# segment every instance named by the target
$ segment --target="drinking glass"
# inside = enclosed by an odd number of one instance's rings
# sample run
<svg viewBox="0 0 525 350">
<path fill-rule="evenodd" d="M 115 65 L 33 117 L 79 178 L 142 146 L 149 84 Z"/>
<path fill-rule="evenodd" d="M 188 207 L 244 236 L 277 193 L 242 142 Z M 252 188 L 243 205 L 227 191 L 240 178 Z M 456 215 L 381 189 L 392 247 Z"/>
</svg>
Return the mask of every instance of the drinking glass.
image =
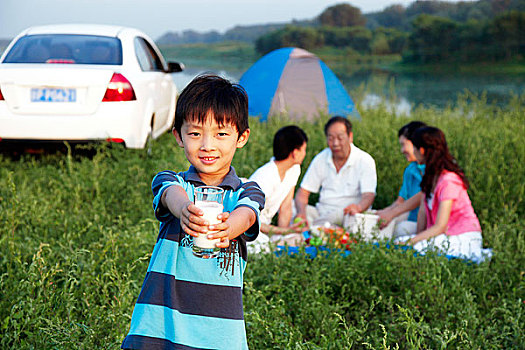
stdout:
<svg viewBox="0 0 525 350">
<path fill-rule="evenodd" d="M 194 188 L 194 204 L 204 211 L 203 218 L 211 225 L 215 225 L 222 222 L 216 217 L 223 212 L 223 200 L 224 190 L 221 188 L 213 186 L 202 186 Z M 217 231 L 209 231 L 206 233 L 201 233 L 198 237 L 194 237 L 193 246 L 193 254 L 198 257 L 207 259 L 216 257 L 220 253 L 220 248 L 216 247 L 216 243 L 218 243 L 221 239 L 208 239 L 207 235 Z"/>
</svg>

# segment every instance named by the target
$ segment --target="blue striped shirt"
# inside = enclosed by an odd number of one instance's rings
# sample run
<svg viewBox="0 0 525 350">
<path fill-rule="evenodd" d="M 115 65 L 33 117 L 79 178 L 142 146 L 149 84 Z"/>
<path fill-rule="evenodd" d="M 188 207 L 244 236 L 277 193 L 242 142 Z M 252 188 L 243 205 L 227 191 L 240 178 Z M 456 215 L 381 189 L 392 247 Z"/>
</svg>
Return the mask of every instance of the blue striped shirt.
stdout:
<svg viewBox="0 0 525 350">
<path fill-rule="evenodd" d="M 206 259 L 195 257 L 192 252 L 193 237 L 186 234 L 182 231 L 179 219 L 172 215 L 161 203 L 160 198 L 167 188 L 174 185 L 181 186 L 192 200 L 194 188 L 205 185 L 200 179 L 193 165 L 185 172 L 164 171 L 157 174 L 152 183 L 154 214 L 160 222 L 159 235 L 153 251 L 144 282 L 133 312 L 129 333 L 122 343 L 123 349 L 247 349 L 247 344 L 243 312 L 242 297 L 243 275 L 247 260 L 246 241 L 256 240 L 259 230 L 259 214 L 264 205 L 264 194 L 255 182 L 242 183 L 237 176 L 233 167 L 219 186 L 225 190 L 223 203 L 225 212 L 230 212 L 239 207 L 245 206 L 250 208 L 256 213 L 257 222 L 244 233 L 236 239 L 238 243 L 234 256 L 235 262 L 233 271 L 224 271 L 219 265 L 219 261 L 226 252 L 222 251 L 218 258 Z"/>
</svg>

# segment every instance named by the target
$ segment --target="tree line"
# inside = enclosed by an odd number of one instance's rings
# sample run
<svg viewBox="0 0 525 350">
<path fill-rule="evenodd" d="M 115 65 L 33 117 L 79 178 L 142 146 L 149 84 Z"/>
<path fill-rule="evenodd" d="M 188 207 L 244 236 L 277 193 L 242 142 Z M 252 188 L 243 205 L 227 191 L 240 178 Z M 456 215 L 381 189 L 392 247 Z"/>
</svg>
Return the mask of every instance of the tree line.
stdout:
<svg viewBox="0 0 525 350">
<path fill-rule="evenodd" d="M 431 0 L 433 1 L 415 1 L 406 7 L 398 4 L 391 5 L 385 8 L 381 11 L 365 14 L 367 21 L 366 25 L 370 30 L 380 26 L 385 27 L 408 31 L 412 30 L 412 22 L 419 16 L 424 14 L 447 18 L 459 22 L 467 22 L 471 20 L 482 21 L 491 20 L 509 11 L 525 11 L 525 1 L 521 0 L 490 0 L 464 1 L 452 2 Z"/>
<path fill-rule="evenodd" d="M 364 14 L 357 8 L 348 3 L 344 3 L 329 7 L 316 17 L 308 20 L 295 20 L 288 24 L 280 23 L 245 26 L 237 26 L 222 34 L 216 31 L 201 33 L 191 30 L 180 33 L 168 32 L 156 41 L 162 45 L 194 43 L 213 43 L 227 41 L 255 42 L 256 51 L 261 55 L 281 47 L 295 46 L 311 50 L 324 47 L 344 48 L 346 54 L 386 55 L 391 54 L 401 54 L 406 62 L 430 63 L 435 62 L 460 62 L 514 60 L 520 61 L 525 59 L 525 27 L 523 18 L 525 13 L 525 0 L 486 0 L 453 2 L 430 0 L 418 0 L 406 7 L 399 5 L 392 5 L 379 12 Z"/>
<path fill-rule="evenodd" d="M 408 49 L 405 53 L 404 60 L 408 62 L 426 63 L 441 62 L 487 62 L 517 60 L 525 60 L 525 12 L 512 11 L 497 17 L 491 21 L 481 21 L 471 20 L 465 23 L 461 23 L 445 18 L 427 15 L 422 15 L 414 20 L 413 29 L 408 39 Z"/>
<path fill-rule="evenodd" d="M 432 14 L 421 14 L 413 18 L 408 31 L 393 27 L 385 27 L 379 26 L 372 28 L 366 26 L 367 19 L 359 9 L 348 4 L 340 4 L 328 8 L 319 15 L 317 26 L 301 26 L 289 25 L 260 36 L 255 42 L 255 48 L 260 55 L 265 54 L 277 48 L 293 46 L 311 50 L 327 46 L 352 50 L 360 54 L 384 55 L 389 54 L 402 54 L 405 62 L 427 63 L 450 62 L 498 61 L 503 60 L 525 60 L 525 11 L 500 11 L 500 14 L 490 19 L 470 19 L 464 22 Z M 443 3 L 436 1 L 419 1 L 415 3 L 425 3 L 437 5 Z"/>
<path fill-rule="evenodd" d="M 262 55 L 279 48 L 284 47 L 299 47 L 310 50 L 326 46 L 350 49 L 360 54 L 376 54 L 380 55 L 391 54 L 401 54 L 407 45 L 408 39 L 408 34 L 396 29 L 379 27 L 373 30 L 358 26 L 344 27 L 338 27 L 324 26 L 316 28 L 310 27 L 297 27 L 289 25 L 281 29 L 269 33 L 258 38 L 255 43 L 256 51 Z"/>
</svg>

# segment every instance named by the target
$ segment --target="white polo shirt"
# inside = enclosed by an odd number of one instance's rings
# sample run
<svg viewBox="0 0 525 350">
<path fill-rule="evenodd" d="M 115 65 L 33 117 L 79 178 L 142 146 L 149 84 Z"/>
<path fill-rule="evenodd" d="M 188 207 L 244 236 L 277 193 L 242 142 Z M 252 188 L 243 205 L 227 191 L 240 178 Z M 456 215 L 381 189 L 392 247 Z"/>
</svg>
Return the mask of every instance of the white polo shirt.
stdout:
<svg viewBox="0 0 525 350">
<path fill-rule="evenodd" d="M 376 168 L 374 159 L 367 153 L 357 147 L 352 142 L 350 155 L 346 162 L 338 172 L 333 161 L 331 149 L 327 148 L 314 157 L 301 183 L 301 187 L 311 193 L 320 193 L 319 200 L 316 206 L 320 216 L 332 216 L 332 213 L 340 211 L 341 217 L 345 207 L 351 204 L 356 204 L 361 201 L 362 193 L 375 193 L 377 184 Z"/>
<path fill-rule="evenodd" d="M 256 170 L 248 180 L 256 181 L 265 195 L 265 205 L 259 216 L 260 223 L 271 224 L 271 220 L 278 211 L 285 198 L 289 194 L 290 190 L 294 189 L 297 183 L 301 170 L 300 166 L 296 164 L 286 171 L 285 176 L 281 182 L 278 169 L 273 157 L 269 162 Z"/>
</svg>

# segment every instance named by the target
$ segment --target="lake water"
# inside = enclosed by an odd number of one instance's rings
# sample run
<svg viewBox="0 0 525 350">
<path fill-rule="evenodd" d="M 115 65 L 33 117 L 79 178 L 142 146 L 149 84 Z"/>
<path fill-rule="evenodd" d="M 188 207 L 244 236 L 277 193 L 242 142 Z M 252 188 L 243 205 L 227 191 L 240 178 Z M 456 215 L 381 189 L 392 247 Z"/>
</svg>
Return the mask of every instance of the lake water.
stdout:
<svg viewBox="0 0 525 350">
<path fill-rule="evenodd" d="M 525 74 L 516 75 L 504 74 L 467 74 L 453 73 L 449 74 L 415 73 L 394 73 L 382 70 L 362 70 L 346 76 L 338 76 L 341 81 L 354 100 L 359 102 L 362 107 L 373 106 L 383 102 L 392 107 L 398 112 L 409 114 L 412 109 L 420 105 L 442 108 L 455 103 L 459 95 L 469 91 L 477 96 L 485 94 L 488 102 L 500 105 L 505 105 L 513 95 L 525 94 Z M 220 75 L 234 82 L 238 82 L 244 71 L 236 70 L 213 70 L 205 68 L 195 68 L 191 67 L 182 72 L 173 74 L 173 78 L 179 89 L 183 88 L 198 74 L 208 72 Z"/>
</svg>

